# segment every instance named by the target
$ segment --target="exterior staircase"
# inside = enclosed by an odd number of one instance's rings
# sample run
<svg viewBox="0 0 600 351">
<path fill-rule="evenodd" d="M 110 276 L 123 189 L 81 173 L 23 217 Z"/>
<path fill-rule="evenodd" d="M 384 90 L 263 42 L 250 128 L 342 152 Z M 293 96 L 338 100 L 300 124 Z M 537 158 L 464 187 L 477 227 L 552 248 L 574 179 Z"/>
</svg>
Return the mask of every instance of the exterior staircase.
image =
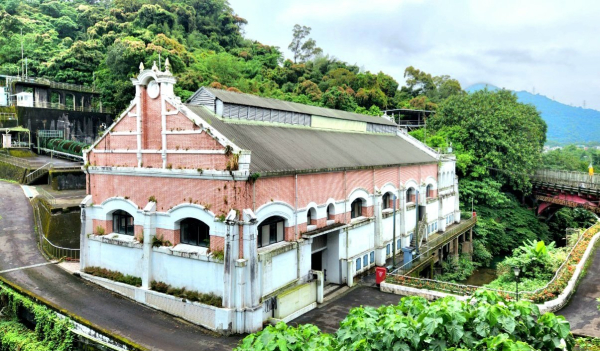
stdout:
<svg viewBox="0 0 600 351">
<path fill-rule="evenodd" d="M 25 184 L 30 184 L 45 175 L 48 174 L 53 167 L 53 163 L 50 162 L 45 164 L 39 168 L 26 175 L 25 180 Z"/>
</svg>

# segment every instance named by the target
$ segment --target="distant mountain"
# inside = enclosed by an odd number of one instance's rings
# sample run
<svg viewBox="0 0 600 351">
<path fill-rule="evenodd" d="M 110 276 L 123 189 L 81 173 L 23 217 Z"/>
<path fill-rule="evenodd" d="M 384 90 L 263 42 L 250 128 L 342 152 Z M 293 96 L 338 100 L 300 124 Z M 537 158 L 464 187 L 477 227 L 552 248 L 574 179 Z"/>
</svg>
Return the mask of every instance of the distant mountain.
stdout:
<svg viewBox="0 0 600 351">
<path fill-rule="evenodd" d="M 566 105 L 539 94 L 534 94 L 524 91 L 516 91 L 519 102 L 534 105 L 540 112 L 548 126 L 547 137 L 547 141 L 551 143 L 567 144 L 582 143 L 593 141 L 600 141 L 600 111 Z M 468 87 L 465 90 L 470 93 L 486 88 L 492 91 L 500 89 L 490 84 L 480 83 Z"/>
</svg>

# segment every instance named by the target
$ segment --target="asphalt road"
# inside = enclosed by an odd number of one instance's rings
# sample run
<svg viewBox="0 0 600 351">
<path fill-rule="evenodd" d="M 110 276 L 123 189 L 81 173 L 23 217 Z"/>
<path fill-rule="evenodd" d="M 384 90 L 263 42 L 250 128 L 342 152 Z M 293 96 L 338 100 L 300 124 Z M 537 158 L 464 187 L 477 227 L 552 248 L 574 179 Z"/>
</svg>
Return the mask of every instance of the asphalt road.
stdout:
<svg viewBox="0 0 600 351">
<path fill-rule="evenodd" d="M 571 331 L 576 334 L 600 338 L 600 312 L 597 307 L 600 304 L 595 300 L 600 297 L 600 250 L 596 250 L 592 262 L 588 268 L 585 276 L 580 282 L 568 305 L 556 313 L 564 316 L 571 323 Z"/>
<path fill-rule="evenodd" d="M 222 337 L 214 335 L 208 331 L 161 312 L 146 307 L 71 275 L 55 265 L 45 265 L 39 267 L 20 270 L 1 274 L 4 278 L 41 297 L 58 307 L 87 320 L 92 324 L 128 339 L 151 350 L 177 351 L 206 350 L 231 350 L 242 337 Z M 0 271 L 43 263 L 47 262 L 38 250 L 34 234 L 32 209 L 20 186 L 0 181 Z"/>
<path fill-rule="evenodd" d="M 338 330 L 340 322 L 346 317 L 350 309 L 354 307 L 365 306 L 378 307 L 382 305 L 398 304 L 402 296 L 382 292 L 377 288 L 369 286 L 359 286 L 340 297 L 305 314 L 290 322 L 290 325 L 294 325 L 310 323 L 316 325 L 321 331 L 332 334 Z"/>
</svg>

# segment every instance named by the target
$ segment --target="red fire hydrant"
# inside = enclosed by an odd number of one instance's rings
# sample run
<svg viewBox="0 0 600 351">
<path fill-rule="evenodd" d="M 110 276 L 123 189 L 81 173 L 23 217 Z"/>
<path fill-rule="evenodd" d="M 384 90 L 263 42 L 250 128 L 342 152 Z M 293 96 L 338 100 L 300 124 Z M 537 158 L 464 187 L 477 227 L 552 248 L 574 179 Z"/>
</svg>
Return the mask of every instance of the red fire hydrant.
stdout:
<svg viewBox="0 0 600 351">
<path fill-rule="evenodd" d="M 385 281 L 387 270 L 385 267 L 376 267 L 375 273 L 376 275 L 376 284 L 380 286 L 381 282 Z"/>
</svg>

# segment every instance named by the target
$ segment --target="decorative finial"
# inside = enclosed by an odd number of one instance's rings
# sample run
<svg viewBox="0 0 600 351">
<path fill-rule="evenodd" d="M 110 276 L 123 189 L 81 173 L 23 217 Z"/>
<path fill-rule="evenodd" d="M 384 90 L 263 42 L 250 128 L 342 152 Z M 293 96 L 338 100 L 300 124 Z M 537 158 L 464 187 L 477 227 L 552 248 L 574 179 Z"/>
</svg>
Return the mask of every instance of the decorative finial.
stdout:
<svg viewBox="0 0 600 351">
<path fill-rule="evenodd" d="M 170 63 L 168 58 L 166 58 L 165 63 L 165 73 L 170 73 L 169 71 L 170 67 Z"/>
<path fill-rule="evenodd" d="M 143 61 L 142 63 L 141 61 L 139 67 L 140 72 L 141 74 L 144 69 Z"/>
<path fill-rule="evenodd" d="M 152 70 L 156 72 L 157 70 L 158 72 L 158 68 L 156 64 L 156 61 L 153 61 L 153 63 Z"/>
</svg>

